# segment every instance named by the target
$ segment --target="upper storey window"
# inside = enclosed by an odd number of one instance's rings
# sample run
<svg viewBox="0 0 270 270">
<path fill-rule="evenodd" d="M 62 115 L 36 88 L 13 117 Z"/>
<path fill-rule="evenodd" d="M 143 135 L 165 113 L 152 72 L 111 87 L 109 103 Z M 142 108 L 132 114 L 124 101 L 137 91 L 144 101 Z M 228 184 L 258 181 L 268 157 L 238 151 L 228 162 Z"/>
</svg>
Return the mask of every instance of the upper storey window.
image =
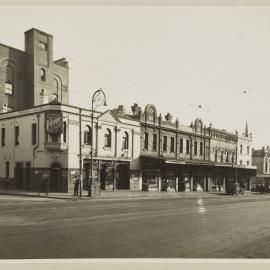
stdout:
<svg viewBox="0 0 270 270">
<path fill-rule="evenodd" d="M 111 147 L 111 133 L 110 129 L 107 129 L 107 132 L 105 134 L 105 147 Z"/>
<path fill-rule="evenodd" d="M 124 148 L 122 149 L 128 149 L 129 147 L 129 136 L 127 132 L 125 132 L 123 138 L 123 142 L 121 143 L 123 143 L 122 147 Z"/>
<path fill-rule="evenodd" d="M 12 95 L 13 94 L 14 86 L 14 72 L 13 68 L 9 65 L 7 65 L 6 70 L 5 88 L 5 93 L 9 95 Z"/>
<path fill-rule="evenodd" d="M 85 130 L 84 131 L 84 144 L 87 145 L 91 145 L 92 139 L 92 131 L 91 127 L 87 125 Z"/>
<path fill-rule="evenodd" d="M 243 149 L 243 145 L 240 145 L 240 154 L 242 154 Z"/>
<path fill-rule="evenodd" d="M 47 50 L 47 44 L 43 42 L 39 42 L 39 45 L 40 49 Z"/>
<path fill-rule="evenodd" d="M 44 68 L 41 68 L 40 72 L 41 80 L 44 81 L 46 80 L 46 72 Z"/>
</svg>

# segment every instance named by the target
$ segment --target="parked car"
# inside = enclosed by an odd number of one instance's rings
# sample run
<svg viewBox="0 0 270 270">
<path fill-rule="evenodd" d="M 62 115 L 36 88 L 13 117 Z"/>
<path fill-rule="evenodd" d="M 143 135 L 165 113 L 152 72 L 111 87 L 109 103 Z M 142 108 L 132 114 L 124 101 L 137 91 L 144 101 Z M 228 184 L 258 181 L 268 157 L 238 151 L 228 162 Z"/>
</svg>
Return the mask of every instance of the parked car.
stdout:
<svg viewBox="0 0 270 270">
<path fill-rule="evenodd" d="M 235 195 L 241 194 L 244 195 L 245 189 L 242 187 L 241 187 L 239 183 L 228 183 L 226 186 L 226 193 L 232 195 L 236 194 Z"/>
</svg>

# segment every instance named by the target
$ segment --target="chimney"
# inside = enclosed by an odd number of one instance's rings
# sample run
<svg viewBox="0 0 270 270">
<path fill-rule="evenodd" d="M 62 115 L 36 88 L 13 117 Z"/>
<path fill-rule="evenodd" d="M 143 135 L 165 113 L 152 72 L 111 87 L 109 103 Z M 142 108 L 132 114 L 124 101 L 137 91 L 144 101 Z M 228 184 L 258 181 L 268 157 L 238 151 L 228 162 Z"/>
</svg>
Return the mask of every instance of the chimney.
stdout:
<svg viewBox="0 0 270 270">
<path fill-rule="evenodd" d="M 141 118 L 141 107 L 139 107 L 137 103 L 133 103 L 135 104 L 132 106 L 131 105 L 132 116 L 134 116 L 139 119 Z"/>
<path fill-rule="evenodd" d="M 123 117 L 125 113 L 125 109 L 123 105 L 119 105 L 118 108 L 117 108 L 113 110 L 116 115 L 120 117 Z"/>
<path fill-rule="evenodd" d="M 179 127 L 179 122 L 178 117 L 175 122 L 177 130 Z"/>
<path fill-rule="evenodd" d="M 172 118 L 171 114 L 169 113 L 168 112 L 165 116 L 165 120 L 171 122 Z"/>
</svg>

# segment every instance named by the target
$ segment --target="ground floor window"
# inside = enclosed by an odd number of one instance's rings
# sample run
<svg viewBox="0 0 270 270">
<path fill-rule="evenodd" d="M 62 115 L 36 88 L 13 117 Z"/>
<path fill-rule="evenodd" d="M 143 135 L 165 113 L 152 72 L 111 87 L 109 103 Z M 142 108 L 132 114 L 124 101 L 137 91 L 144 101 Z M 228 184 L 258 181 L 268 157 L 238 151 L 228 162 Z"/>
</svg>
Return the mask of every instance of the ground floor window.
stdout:
<svg viewBox="0 0 270 270">
<path fill-rule="evenodd" d="M 146 170 L 142 172 L 142 190 L 145 191 L 158 191 L 159 189 L 159 171 L 153 171 L 149 170 L 149 171 Z"/>
</svg>

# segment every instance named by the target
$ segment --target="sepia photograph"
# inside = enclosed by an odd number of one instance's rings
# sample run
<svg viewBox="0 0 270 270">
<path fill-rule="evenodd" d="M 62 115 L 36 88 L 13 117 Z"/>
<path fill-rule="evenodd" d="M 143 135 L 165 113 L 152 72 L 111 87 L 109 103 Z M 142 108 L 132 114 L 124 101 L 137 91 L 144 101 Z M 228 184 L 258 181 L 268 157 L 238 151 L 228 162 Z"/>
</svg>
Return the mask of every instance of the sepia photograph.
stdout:
<svg viewBox="0 0 270 270">
<path fill-rule="evenodd" d="M 59 1 L 54 4 L 44 1 L 40 3 L 13 1 L 0 4 L 0 266 L 5 263 L 19 267 L 28 261 L 41 266 L 46 262 L 67 263 L 66 269 L 72 269 L 85 262 L 84 269 L 112 269 L 114 263 L 126 263 L 128 267 L 140 267 L 138 263 L 149 262 L 140 266 L 147 269 L 156 264 L 155 270 L 165 264 L 168 270 L 177 262 L 187 264 L 184 269 L 190 269 L 192 262 L 211 265 L 207 269 L 232 267 L 230 263 L 248 263 L 245 269 L 260 269 L 270 258 L 270 138 L 269 111 L 270 89 L 270 8 L 265 1 L 243 3 L 239 1 L 218 4 L 213 1 L 168 1 L 167 5 L 159 1 L 85 1 Z"/>
</svg>

